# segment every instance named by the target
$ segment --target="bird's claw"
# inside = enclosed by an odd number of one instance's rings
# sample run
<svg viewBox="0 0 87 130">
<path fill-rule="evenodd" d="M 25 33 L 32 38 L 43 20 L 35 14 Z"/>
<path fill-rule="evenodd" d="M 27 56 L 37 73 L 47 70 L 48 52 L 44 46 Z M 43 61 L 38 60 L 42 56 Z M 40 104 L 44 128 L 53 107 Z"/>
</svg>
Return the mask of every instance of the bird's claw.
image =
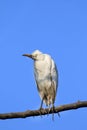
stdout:
<svg viewBox="0 0 87 130">
<path fill-rule="evenodd" d="M 40 107 L 39 110 L 41 118 L 42 116 L 42 110 L 44 110 L 44 109 Z"/>
</svg>

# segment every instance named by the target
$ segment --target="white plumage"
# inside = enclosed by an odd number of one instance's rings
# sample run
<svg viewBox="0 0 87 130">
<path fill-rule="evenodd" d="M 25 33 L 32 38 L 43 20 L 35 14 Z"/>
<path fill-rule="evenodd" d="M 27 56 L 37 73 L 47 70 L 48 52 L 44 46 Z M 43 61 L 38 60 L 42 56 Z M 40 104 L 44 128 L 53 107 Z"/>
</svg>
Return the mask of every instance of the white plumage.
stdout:
<svg viewBox="0 0 87 130">
<path fill-rule="evenodd" d="M 41 102 L 41 107 L 39 108 L 42 108 L 43 101 L 47 106 L 53 105 L 51 106 L 54 106 L 55 99 L 58 85 L 58 74 L 56 66 L 53 60 L 50 55 L 46 54 L 44 54 L 38 50 L 36 50 L 31 54 L 25 54 L 22 56 L 26 56 L 32 58 L 34 61 L 34 70 L 35 78 L 37 86 L 38 91 L 42 101 Z"/>
</svg>

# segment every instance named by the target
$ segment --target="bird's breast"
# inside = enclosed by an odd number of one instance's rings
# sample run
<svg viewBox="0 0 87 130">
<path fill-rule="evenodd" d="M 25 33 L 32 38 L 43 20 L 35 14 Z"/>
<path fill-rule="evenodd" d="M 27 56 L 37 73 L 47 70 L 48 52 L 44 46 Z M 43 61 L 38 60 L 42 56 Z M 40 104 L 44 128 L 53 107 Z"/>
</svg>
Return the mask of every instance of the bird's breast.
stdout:
<svg viewBox="0 0 87 130">
<path fill-rule="evenodd" d="M 46 62 L 42 61 L 38 62 L 35 62 L 34 65 L 34 70 L 37 77 L 42 79 L 43 78 L 50 75 L 50 67 Z"/>
<path fill-rule="evenodd" d="M 41 81 L 50 80 L 50 71 L 48 74 L 47 72 L 36 68 L 35 71 L 35 76 L 36 80 L 40 81 L 39 80 Z"/>
</svg>

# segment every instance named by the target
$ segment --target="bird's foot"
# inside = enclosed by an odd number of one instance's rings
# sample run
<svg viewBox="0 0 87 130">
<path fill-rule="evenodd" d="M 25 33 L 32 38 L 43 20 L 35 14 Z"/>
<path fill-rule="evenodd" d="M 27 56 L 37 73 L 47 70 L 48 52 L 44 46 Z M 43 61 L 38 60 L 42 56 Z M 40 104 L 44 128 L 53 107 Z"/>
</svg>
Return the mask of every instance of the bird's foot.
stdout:
<svg viewBox="0 0 87 130">
<path fill-rule="evenodd" d="M 55 110 L 55 106 L 53 105 L 52 110 L 54 115 Z M 60 113 L 58 111 L 58 115 L 60 118 Z"/>
<path fill-rule="evenodd" d="M 53 104 L 52 109 L 52 121 L 54 121 L 54 116 L 55 106 Z"/>
<path fill-rule="evenodd" d="M 41 107 L 39 109 L 40 115 L 42 118 L 42 111 L 45 110 Z"/>
<path fill-rule="evenodd" d="M 58 111 L 58 116 L 61 117 L 59 112 Z"/>
</svg>

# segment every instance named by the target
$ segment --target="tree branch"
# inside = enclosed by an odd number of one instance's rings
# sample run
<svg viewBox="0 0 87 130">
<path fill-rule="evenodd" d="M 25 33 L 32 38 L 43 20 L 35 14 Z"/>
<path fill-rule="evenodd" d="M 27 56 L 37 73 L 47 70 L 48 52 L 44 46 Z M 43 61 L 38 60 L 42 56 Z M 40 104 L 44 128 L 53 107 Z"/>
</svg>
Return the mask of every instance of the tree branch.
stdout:
<svg viewBox="0 0 87 130">
<path fill-rule="evenodd" d="M 28 110 L 24 112 L 16 112 L 8 113 L 0 114 L 0 119 L 4 120 L 5 119 L 21 118 L 31 117 L 45 115 L 49 113 L 50 114 L 52 114 L 53 113 L 53 109 L 51 107 L 50 112 L 48 108 L 45 109 L 37 110 Z M 54 113 L 57 113 L 68 110 L 76 109 L 80 108 L 87 107 L 87 101 L 80 101 L 70 104 L 62 105 L 54 108 Z"/>
</svg>

